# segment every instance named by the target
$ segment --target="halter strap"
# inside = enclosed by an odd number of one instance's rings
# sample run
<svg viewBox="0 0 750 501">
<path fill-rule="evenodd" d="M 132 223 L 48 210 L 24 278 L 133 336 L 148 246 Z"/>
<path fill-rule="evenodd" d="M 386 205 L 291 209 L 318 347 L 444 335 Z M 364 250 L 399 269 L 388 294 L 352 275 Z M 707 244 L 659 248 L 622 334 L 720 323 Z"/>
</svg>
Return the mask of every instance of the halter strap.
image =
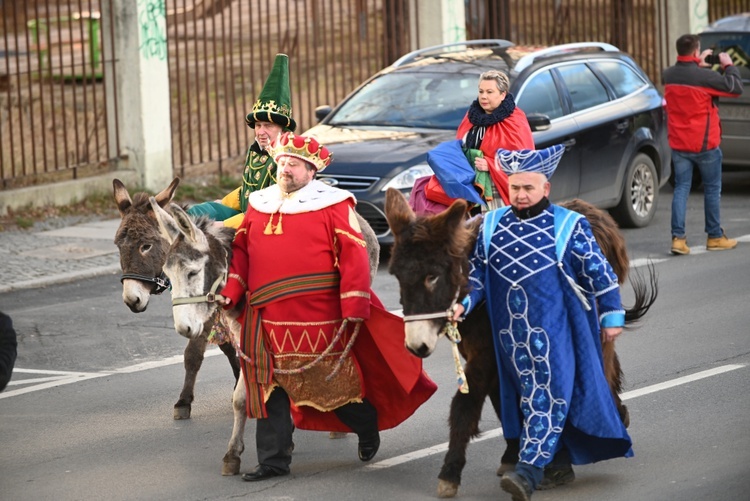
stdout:
<svg viewBox="0 0 750 501">
<path fill-rule="evenodd" d="M 198 296 L 179 297 L 171 299 L 173 307 L 179 305 L 202 303 L 212 303 L 216 302 L 217 298 L 222 298 L 221 294 L 216 294 L 216 292 L 221 285 L 226 282 L 227 276 L 226 269 L 223 274 L 217 277 L 208 293 L 204 295 Z"/>
<path fill-rule="evenodd" d="M 163 272 L 157 277 L 153 277 L 132 273 L 126 273 L 121 275 L 120 280 L 121 284 L 126 279 L 131 279 L 146 282 L 152 284 L 153 287 L 150 293 L 152 295 L 158 295 L 171 287 L 171 283 Z"/>
<path fill-rule="evenodd" d="M 453 308 L 457 303 L 460 292 L 460 286 L 457 290 L 451 303 L 447 310 L 440 312 L 419 314 L 405 315 L 403 317 L 404 322 L 438 319 L 444 319 L 451 321 L 454 313 Z"/>
</svg>

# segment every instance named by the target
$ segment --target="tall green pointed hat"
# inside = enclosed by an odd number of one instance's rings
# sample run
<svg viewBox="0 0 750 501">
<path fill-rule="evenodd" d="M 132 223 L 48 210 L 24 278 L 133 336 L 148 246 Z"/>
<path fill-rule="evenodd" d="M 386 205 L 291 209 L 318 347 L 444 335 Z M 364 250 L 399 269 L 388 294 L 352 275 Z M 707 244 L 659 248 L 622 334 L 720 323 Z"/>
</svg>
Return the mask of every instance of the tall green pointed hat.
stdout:
<svg viewBox="0 0 750 501">
<path fill-rule="evenodd" d="M 246 123 L 251 128 L 255 126 L 256 121 L 264 121 L 276 123 L 288 131 L 294 131 L 297 123 L 292 119 L 291 96 L 289 81 L 288 56 L 284 54 L 277 54 L 271 71 L 266 81 L 258 99 L 253 105 L 251 113 L 246 115 Z"/>
</svg>

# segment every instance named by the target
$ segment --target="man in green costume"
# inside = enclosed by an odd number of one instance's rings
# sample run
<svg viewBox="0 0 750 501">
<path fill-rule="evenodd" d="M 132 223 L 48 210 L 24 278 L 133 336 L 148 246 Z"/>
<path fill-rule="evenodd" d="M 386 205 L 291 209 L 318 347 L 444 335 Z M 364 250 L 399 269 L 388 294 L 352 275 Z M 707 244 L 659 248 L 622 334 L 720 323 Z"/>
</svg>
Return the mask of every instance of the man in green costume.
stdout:
<svg viewBox="0 0 750 501">
<path fill-rule="evenodd" d="M 254 129 L 256 139 L 247 151 L 241 186 L 231 192 L 220 201 L 206 202 L 190 207 L 187 212 L 194 216 L 205 215 L 217 221 L 223 221 L 224 225 L 235 229 L 239 227 L 244 217 L 250 193 L 267 187 L 276 183 L 276 164 L 267 151 L 269 147 L 281 133 L 295 130 L 296 124 L 292 118 L 291 97 L 289 82 L 288 56 L 284 54 L 277 54 L 271 71 L 257 100 L 254 104 L 251 112 L 247 114 L 245 120 L 248 126 Z"/>
</svg>

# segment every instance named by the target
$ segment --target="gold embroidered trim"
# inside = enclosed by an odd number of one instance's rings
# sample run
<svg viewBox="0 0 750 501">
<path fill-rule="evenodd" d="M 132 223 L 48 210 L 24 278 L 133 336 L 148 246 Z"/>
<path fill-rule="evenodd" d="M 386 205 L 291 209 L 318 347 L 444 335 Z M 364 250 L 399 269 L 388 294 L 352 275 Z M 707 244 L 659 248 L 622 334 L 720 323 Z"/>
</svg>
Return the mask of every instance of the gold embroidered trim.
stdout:
<svg viewBox="0 0 750 501">
<path fill-rule="evenodd" d="M 247 289 L 247 285 L 244 279 L 239 275 L 234 273 L 230 273 L 228 276 L 230 277 L 228 278 L 233 278 L 239 281 L 244 288 Z"/>
<path fill-rule="evenodd" d="M 333 324 L 337 324 L 341 323 L 342 319 L 312 322 L 300 322 L 278 321 L 274 321 L 263 319 L 263 324 L 278 325 L 285 326 L 283 325 L 306 326 L 329 325 Z"/>
<path fill-rule="evenodd" d="M 352 297 L 361 297 L 369 299 L 370 298 L 370 294 L 369 292 L 361 291 L 349 291 L 351 292 L 342 293 L 340 296 L 341 299 L 346 299 Z"/>
<path fill-rule="evenodd" d="M 346 236 L 353 240 L 357 243 L 363 247 L 366 247 L 366 243 L 364 239 L 358 237 L 346 231 L 341 229 L 335 228 L 335 232 Z"/>
</svg>

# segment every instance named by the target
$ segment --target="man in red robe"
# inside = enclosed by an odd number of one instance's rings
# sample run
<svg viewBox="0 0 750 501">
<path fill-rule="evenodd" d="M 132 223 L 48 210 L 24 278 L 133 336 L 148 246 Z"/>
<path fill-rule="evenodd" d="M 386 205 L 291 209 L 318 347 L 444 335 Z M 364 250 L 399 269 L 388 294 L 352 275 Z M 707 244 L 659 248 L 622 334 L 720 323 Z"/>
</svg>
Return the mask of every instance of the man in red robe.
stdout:
<svg viewBox="0 0 750 501">
<path fill-rule="evenodd" d="M 259 466 L 242 478 L 251 482 L 289 473 L 293 424 L 304 430 L 355 432 L 359 437 L 358 454 L 362 461 L 373 459 L 380 445 L 379 430 L 392 428 L 406 419 L 435 392 L 436 386 L 421 369 L 421 362 L 404 349 L 403 321 L 385 310 L 370 288 L 369 261 L 366 246 L 354 211 L 355 199 L 350 192 L 331 187 L 314 179 L 315 173 L 324 169 L 331 161 L 331 154 L 314 139 L 288 133 L 281 136 L 272 153 L 278 165 L 277 184 L 251 194 L 245 218 L 236 233 L 228 281 L 221 294 L 226 298 L 225 309 L 240 303 L 246 294 L 241 348 L 250 361 L 242 361 L 249 418 L 258 418 L 258 427 L 266 429 L 264 443 L 257 443 Z"/>
</svg>

